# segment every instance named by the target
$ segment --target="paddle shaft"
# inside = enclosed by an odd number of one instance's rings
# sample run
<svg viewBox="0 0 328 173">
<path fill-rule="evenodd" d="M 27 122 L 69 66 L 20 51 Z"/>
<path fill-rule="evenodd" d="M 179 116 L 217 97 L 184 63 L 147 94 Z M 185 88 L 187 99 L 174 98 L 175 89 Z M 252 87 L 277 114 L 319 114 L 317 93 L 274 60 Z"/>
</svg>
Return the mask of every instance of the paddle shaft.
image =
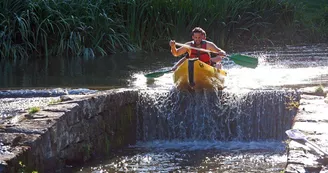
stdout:
<svg viewBox="0 0 328 173">
<path fill-rule="evenodd" d="M 162 76 L 166 73 L 168 73 L 174 70 L 171 69 L 169 70 L 161 71 L 150 73 L 145 75 L 145 77 L 150 78 L 156 78 Z"/>
<path fill-rule="evenodd" d="M 186 44 L 178 43 L 176 42 L 175 44 L 179 46 L 187 48 L 196 50 L 209 53 L 219 53 L 217 52 L 216 52 L 209 50 L 201 48 L 194 47 Z"/>
<path fill-rule="evenodd" d="M 304 134 L 298 130 L 294 129 L 289 129 L 291 130 L 287 130 L 286 133 L 288 136 L 290 138 L 294 140 L 301 140 L 305 141 L 305 142 L 310 144 L 313 147 L 321 152 L 325 155 L 328 156 L 328 153 L 320 148 L 319 146 L 312 142 L 308 140 Z"/>
<path fill-rule="evenodd" d="M 242 66 L 250 68 L 256 68 L 258 64 L 258 59 L 256 58 L 243 55 L 237 54 L 233 54 L 235 55 L 231 55 L 227 57 L 235 63 Z M 211 53 L 220 54 L 220 52 L 213 51 L 201 48 L 195 47 L 190 46 L 190 45 L 178 43 L 175 43 L 176 45 L 191 49 L 192 49 L 204 52 Z M 224 57 L 223 55 L 222 57 Z"/>
<path fill-rule="evenodd" d="M 328 156 L 328 153 L 320 148 L 319 146 L 305 138 L 304 140 L 315 148 L 317 149 L 325 155 Z"/>
</svg>

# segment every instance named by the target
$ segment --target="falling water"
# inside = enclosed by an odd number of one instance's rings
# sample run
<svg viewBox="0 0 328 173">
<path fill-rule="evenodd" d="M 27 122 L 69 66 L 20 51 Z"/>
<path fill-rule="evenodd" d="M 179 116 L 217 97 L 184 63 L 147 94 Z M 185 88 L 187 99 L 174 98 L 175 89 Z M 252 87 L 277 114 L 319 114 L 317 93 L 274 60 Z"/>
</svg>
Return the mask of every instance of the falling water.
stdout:
<svg viewBox="0 0 328 173">
<path fill-rule="evenodd" d="M 296 108 L 286 108 L 288 104 L 294 101 L 298 102 L 300 98 L 298 93 L 294 91 L 253 91 L 245 94 L 237 95 L 233 93 L 223 92 L 214 92 L 186 93 L 174 90 L 166 93 L 160 93 L 150 96 L 146 93 L 142 93 L 139 105 L 140 110 L 138 139 L 142 141 L 161 140 L 221 140 L 219 141 L 234 140 L 250 141 L 257 140 L 283 140 L 285 136 L 284 131 L 291 128 L 292 120 L 296 114 Z"/>
</svg>

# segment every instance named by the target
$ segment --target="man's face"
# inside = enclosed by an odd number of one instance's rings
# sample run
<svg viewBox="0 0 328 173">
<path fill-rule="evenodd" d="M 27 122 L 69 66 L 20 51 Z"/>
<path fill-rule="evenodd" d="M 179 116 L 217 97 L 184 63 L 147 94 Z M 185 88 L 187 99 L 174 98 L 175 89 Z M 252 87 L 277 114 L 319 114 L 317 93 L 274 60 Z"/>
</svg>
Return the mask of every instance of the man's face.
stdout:
<svg viewBox="0 0 328 173">
<path fill-rule="evenodd" d="M 202 41 L 204 37 L 202 33 L 193 33 L 193 34 L 192 38 L 196 45 L 197 45 L 201 44 L 201 40 Z"/>
</svg>

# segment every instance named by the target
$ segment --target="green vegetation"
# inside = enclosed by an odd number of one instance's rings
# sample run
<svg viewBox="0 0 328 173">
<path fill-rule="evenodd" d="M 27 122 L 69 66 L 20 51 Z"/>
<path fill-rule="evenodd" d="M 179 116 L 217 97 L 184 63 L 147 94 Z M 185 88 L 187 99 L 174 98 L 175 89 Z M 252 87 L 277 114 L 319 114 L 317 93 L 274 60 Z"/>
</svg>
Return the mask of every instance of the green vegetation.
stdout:
<svg viewBox="0 0 328 173">
<path fill-rule="evenodd" d="M 289 110 L 297 110 L 299 108 L 300 104 L 300 103 L 296 98 L 292 96 L 289 96 L 285 98 L 287 99 L 286 103 L 286 109 Z"/>
<path fill-rule="evenodd" d="M 299 33 L 302 39 L 308 41 L 315 42 L 322 39 L 323 38 L 327 38 L 328 36 L 328 5 L 327 0 L 290 0 L 291 3 L 295 4 L 295 19 L 293 25 L 295 29 L 295 31 Z"/>
<path fill-rule="evenodd" d="M 22 161 L 18 161 L 20 162 L 18 163 L 20 167 L 18 170 L 19 173 L 28 173 L 29 172 L 34 173 L 38 173 L 38 171 L 29 171 L 25 164 L 24 165 Z"/>
<path fill-rule="evenodd" d="M 86 161 L 90 159 L 92 153 L 91 152 L 92 144 L 88 143 L 86 144 L 84 144 L 82 148 L 83 157 L 83 161 Z"/>
<path fill-rule="evenodd" d="M 61 101 L 60 97 L 59 99 L 51 99 L 51 102 L 50 100 L 49 105 L 56 104 L 61 102 Z"/>
<path fill-rule="evenodd" d="M 206 30 L 209 39 L 222 47 L 227 49 L 235 45 L 286 43 L 292 43 L 314 41 L 320 41 L 328 35 L 328 5 L 322 0 L 307 1 L 303 0 L 209 0 L 205 1 L 187 0 L 114 0 L 110 1 L 100 0 L 2 0 L 0 4 L 0 60 L 16 62 L 20 60 L 25 60 L 29 57 L 41 57 L 47 60 L 49 56 L 80 56 L 87 60 L 99 55 L 104 55 L 122 51 L 135 51 L 139 50 L 158 51 L 168 48 L 168 40 L 173 39 L 185 41 L 190 39 L 190 32 L 193 27 L 200 26 Z"/>
<path fill-rule="evenodd" d="M 324 96 L 325 92 L 324 94 L 324 87 L 321 85 L 319 85 L 319 86 L 315 88 L 315 94 L 317 95 Z"/>
<path fill-rule="evenodd" d="M 40 107 L 33 107 L 29 108 L 29 112 L 28 110 L 29 114 L 33 114 L 39 112 L 40 111 Z"/>
<path fill-rule="evenodd" d="M 106 135 L 105 138 L 105 151 L 108 156 L 110 154 L 111 144 L 109 137 Z"/>
</svg>

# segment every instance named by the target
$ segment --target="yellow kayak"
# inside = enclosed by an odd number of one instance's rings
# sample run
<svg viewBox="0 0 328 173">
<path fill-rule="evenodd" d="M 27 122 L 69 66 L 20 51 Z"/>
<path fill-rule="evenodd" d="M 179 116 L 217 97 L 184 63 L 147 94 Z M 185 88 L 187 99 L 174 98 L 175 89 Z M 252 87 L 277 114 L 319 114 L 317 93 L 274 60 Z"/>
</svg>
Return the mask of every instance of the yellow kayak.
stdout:
<svg viewBox="0 0 328 173">
<path fill-rule="evenodd" d="M 188 59 L 183 62 L 175 71 L 173 76 L 174 82 L 176 86 L 179 90 L 200 90 L 204 89 L 211 90 L 222 90 L 224 87 L 224 79 L 226 75 L 225 71 L 221 69 L 221 70 L 207 64 L 197 59 Z"/>
</svg>

